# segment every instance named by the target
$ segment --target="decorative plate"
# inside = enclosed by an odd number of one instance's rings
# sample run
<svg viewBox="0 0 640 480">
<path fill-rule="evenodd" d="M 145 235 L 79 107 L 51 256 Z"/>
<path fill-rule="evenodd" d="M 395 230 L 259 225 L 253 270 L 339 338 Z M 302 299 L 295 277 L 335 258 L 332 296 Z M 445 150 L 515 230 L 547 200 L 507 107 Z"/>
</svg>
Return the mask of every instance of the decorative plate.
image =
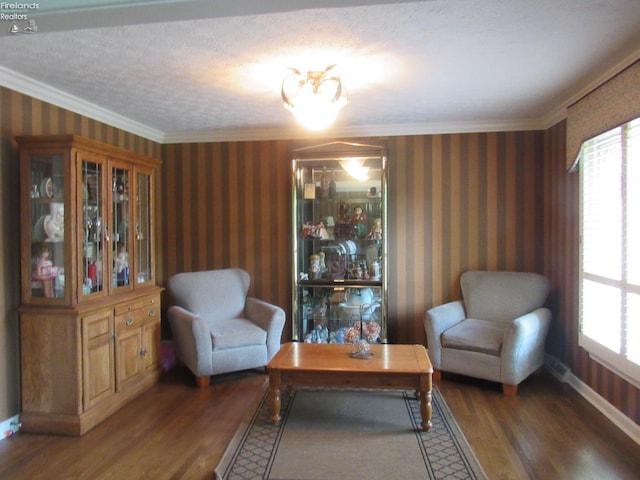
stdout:
<svg viewBox="0 0 640 480">
<path fill-rule="evenodd" d="M 361 309 L 361 305 L 352 305 L 342 302 L 339 305 L 342 310 L 349 316 L 359 316 Z M 376 308 L 380 305 L 378 304 L 365 305 L 363 313 L 363 319 L 367 319 L 371 317 Z"/>
<path fill-rule="evenodd" d="M 45 177 L 41 183 L 40 188 L 40 195 L 43 197 L 49 198 L 53 198 L 55 194 L 55 190 L 51 177 Z"/>
</svg>

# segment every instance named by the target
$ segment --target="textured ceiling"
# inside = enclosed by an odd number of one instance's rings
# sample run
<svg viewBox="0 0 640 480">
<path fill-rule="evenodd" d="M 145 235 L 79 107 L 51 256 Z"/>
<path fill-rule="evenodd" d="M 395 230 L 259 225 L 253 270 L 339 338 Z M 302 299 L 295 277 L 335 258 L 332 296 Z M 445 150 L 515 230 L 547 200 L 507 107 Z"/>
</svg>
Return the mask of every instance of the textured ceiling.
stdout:
<svg viewBox="0 0 640 480">
<path fill-rule="evenodd" d="M 330 1 L 264 2 L 260 1 L 186 2 L 139 2 L 132 7 L 121 1 L 107 9 L 72 8 L 67 1 L 61 10 L 25 13 L 37 22 L 38 33 L 9 35 L 9 22 L 0 23 L 0 84 L 162 142 L 183 141 L 286 138 L 308 136 L 282 106 L 278 89 L 289 67 L 320 69 L 337 62 L 350 101 L 333 128 L 321 135 L 382 135 L 531 128 L 543 128 L 586 88 L 594 85 L 603 75 L 621 68 L 640 57 L 640 2 L 636 0 L 438 0 L 418 2 Z M 324 5 L 345 5 L 339 8 L 309 8 Z"/>
</svg>

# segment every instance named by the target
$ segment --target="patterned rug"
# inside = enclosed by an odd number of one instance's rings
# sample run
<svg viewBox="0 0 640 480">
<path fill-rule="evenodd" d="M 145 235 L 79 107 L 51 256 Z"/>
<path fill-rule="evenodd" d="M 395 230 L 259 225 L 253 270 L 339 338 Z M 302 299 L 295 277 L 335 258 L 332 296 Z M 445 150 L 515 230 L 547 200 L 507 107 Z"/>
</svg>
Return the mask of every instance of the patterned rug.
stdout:
<svg viewBox="0 0 640 480">
<path fill-rule="evenodd" d="M 215 480 L 255 480 L 368 479 L 483 479 L 487 478 L 438 390 L 432 392 L 432 429 L 425 433 L 420 427 L 419 402 L 410 391 L 357 389 L 297 388 L 292 395 L 282 394 L 282 409 L 283 419 L 280 426 L 275 426 L 269 421 L 270 409 L 267 392 L 260 400 L 255 411 L 239 429 L 215 471 Z"/>
</svg>

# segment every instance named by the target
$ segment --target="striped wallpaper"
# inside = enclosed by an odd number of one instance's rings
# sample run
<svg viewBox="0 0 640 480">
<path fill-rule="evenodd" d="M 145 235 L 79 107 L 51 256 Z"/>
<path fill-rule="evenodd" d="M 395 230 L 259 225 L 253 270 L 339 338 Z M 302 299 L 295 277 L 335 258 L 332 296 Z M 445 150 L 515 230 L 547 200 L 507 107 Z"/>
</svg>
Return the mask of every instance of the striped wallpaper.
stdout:
<svg viewBox="0 0 640 480">
<path fill-rule="evenodd" d="M 547 350 L 568 365 L 575 375 L 637 423 L 640 415 L 638 390 L 594 362 L 577 345 L 577 292 L 575 282 L 577 267 L 578 177 L 565 172 L 566 126 L 565 121 L 546 131 L 403 136 L 376 139 L 387 143 L 389 154 L 389 239 L 390 248 L 389 337 L 392 342 L 424 343 L 422 316 L 427 308 L 459 297 L 459 274 L 466 269 L 517 270 L 545 273 L 553 281 L 550 302 L 554 315 Z M 16 209 L 18 162 L 14 136 L 30 134 L 75 133 L 163 160 L 157 179 L 157 277 L 162 285 L 176 272 L 237 266 L 247 269 L 252 275 L 251 293 L 290 311 L 290 250 L 288 229 L 291 209 L 289 150 L 300 146 L 299 142 L 269 141 L 161 145 L 115 128 L 0 87 L 0 168 L 2 172 L 2 252 L 19 250 L 19 213 Z M 0 383 L 7 386 L 8 411 L 0 401 L 0 418 L 5 418 L 19 407 L 19 365 L 17 349 L 8 348 L 0 360 Z M 19 302 L 18 259 L 3 254 L 0 283 L 4 293 L 3 311 L 14 311 Z M 17 316 L 0 320 L 6 345 L 18 345 Z M 283 340 L 291 338 L 289 325 Z"/>
<path fill-rule="evenodd" d="M 542 188 L 542 162 L 543 134 L 539 132 L 508 133 L 391 137 L 383 139 L 389 147 L 389 188 L 390 340 L 397 342 L 425 342 L 421 316 L 430 306 L 459 297 L 458 277 L 466 269 L 500 269 L 542 271 L 542 205 L 537 197 Z M 290 302 L 290 246 L 287 232 L 291 207 L 290 181 L 291 167 L 288 143 L 264 141 L 163 146 L 163 178 L 160 210 L 168 227 L 162 232 L 164 279 L 180 271 L 239 266 L 252 273 L 254 294 L 278 303 L 289 312 Z"/>
</svg>

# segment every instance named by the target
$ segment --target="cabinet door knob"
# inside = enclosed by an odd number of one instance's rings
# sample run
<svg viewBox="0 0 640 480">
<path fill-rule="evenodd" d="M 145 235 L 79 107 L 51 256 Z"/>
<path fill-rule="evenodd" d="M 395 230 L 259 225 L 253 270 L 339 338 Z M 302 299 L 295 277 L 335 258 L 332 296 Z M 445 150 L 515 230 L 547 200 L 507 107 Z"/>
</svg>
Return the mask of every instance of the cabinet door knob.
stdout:
<svg viewBox="0 0 640 480">
<path fill-rule="evenodd" d="M 153 317 L 155 315 L 155 311 L 154 309 L 150 309 L 148 313 L 149 318 L 150 317 Z"/>
<path fill-rule="evenodd" d="M 134 320 L 132 317 L 130 317 L 125 320 L 125 325 L 127 326 L 131 326 L 133 324 Z"/>
<path fill-rule="evenodd" d="M 145 357 L 148 352 L 147 348 L 145 347 L 143 347 L 140 351 L 140 357 Z"/>
</svg>

